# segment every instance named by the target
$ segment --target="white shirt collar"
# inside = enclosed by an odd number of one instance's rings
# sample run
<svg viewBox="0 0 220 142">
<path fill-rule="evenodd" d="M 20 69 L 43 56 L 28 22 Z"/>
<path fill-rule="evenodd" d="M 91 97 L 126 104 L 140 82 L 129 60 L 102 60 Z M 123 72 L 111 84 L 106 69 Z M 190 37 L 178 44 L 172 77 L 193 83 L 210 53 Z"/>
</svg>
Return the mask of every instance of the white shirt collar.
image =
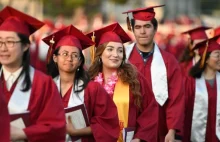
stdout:
<svg viewBox="0 0 220 142">
<path fill-rule="evenodd" d="M 5 66 L 2 66 L 3 73 L 4 75 L 4 79 L 7 81 L 10 76 L 13 75 L 14 79 L 16 80 L 20 74 L 23 68 L 24 67 L 21 67 L 16 71 L 12 73 L 8 71 L 3 67 Z"/>
</svg>

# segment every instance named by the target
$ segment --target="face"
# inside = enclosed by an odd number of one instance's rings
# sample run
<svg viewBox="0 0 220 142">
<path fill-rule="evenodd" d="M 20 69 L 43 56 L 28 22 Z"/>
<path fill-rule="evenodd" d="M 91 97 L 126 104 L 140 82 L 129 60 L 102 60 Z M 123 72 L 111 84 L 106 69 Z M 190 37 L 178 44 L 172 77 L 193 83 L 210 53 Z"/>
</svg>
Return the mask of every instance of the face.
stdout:
<svg viewBox="0 0 220 142">
<path fill-rule="evenodd" d="M 118 42 L 109 42 L 103 52 L 101 56 L 101 59 L 103 64 L 103 68 L 113 69 L 117 69 L 121 65 L 123 58 L 123 44 Z"/>
<path fill-rule="evenodd" d="M 58 55 L 53 55 L 53 59 L 55 63 L 57 63 L 59 71 L 63 71 L 69 73 L 74 73 L 80 65 L 81 64 L 80 55 L 79 49 L 77 47 L 69 46 L 61 46 L 58 52 Z"/>
<path fill-rule="evenodd" d="M 6 31 L 0 31 L 0 63 L 7 68 L 16 68 L 21 66 L 23 54 L 28 48 L 28 44 L 27 46 L 22 46 L 21 41 L 20 43 L 20 38 L 18 36 L 16 32 Z"/>
<path fill-rule="evenodd" d="M 219 71 L 220 69 L 220 50 L 214 50 L 216 51 L 212 51 L 209 58 L 206 62 L 208 67 L 214 70 Z"/>
<path fill-rule="evenodd" d="M 143 46 L 149 45 L 153 43 L 154 36 L 156 32 L 156 30 L 151 22 L 152 21 L 147 21 L 135 20 L 134 31 L 134 35 L 136 39 L 137 43 Z"/>
</svg>

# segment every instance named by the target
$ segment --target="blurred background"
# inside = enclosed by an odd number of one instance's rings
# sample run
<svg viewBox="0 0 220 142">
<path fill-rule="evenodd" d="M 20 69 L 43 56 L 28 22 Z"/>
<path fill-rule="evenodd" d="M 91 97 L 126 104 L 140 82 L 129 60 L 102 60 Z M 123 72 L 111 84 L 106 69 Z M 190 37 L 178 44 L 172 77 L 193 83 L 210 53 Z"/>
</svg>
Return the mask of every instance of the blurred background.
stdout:
<svg viewBox="0 0 220 142">
<path fill-rule="evenodd" d="M 87 33 L 91 31 L 102 27 L 117 21 L 124 29 L 133 40 L 134 38 L 131 32 L 127 30 L 126 19 L 127 15 L 122 14 L 122 12 L 132 9 L 157 5 L 164 4 L 167 6 L 155 9 L 156 13 L 156 17 L 160 24 L 158 30 L 155 40 L 161 48 L 171 53 L 179 60 L 182 51 L 188 43 L 188 37 L 180 33 L 199 26 L 208 26 L 214 28 L 206 32 L 209 37 L 213 37 L 216 33 L 220 25 L 220 0 L 0 0 L 0 9 L 1 9 L 8 5 L 35 17 L 45 22 L 46 25 L 34 34 L 31 38 L 32 42 L 31 49 L 31 61 L 33 66 L 46 73 L 46 58 L 48 47 L 40 40 L 44 37 L 71 24 L 75 26 L 84 33 Z M 83 52 L 86 57 L 86 64 L 90 65 L 89 48 Z"/>
</svg>

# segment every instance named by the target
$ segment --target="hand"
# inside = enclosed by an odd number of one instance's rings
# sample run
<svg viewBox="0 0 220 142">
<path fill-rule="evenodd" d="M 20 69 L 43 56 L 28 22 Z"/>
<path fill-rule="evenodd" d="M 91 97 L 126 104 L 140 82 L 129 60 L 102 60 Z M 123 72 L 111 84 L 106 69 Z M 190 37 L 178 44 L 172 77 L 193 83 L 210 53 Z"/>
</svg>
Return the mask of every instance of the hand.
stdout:
<svg viewBox="0 0 220 142">
<path fill-rule="evenodd" d="M 68 123 L 66 125 L 66 129 L 67 133 L 71 135 L 71 136 L 75 136 L 75 134 L 77 130 L 75 129 L 71 120 L 71 118 L 69 115 L 68 119 Z"/>
<path fill-rule="evenodd" d="M 170 129 L 165 138 L 165 142 L 176 142 L 175 139 L 175 130 L 171 129 Z"/>
<path fill-rule="evenodd" d="M 140 142 L 140 139 L 136 138 L 132 140 L 130 141 L 132 142 Z"/>
<path fill-rule="evenodd" d="M 23 140 L 27 138 L 26 135 L 23 130 L 13 126 L 10 126 L 10 137 L 11 141 L 19 140 Z"/>
</svg>

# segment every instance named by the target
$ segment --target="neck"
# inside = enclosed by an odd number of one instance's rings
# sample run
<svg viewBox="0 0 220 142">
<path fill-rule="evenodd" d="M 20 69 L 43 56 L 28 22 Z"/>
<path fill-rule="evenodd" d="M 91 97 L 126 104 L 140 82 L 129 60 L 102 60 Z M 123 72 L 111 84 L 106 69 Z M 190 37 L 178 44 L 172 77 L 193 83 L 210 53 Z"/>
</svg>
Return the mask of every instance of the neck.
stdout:
<svg viewBox="0 0 220 142">
<path fill-rule="evenodd" d="M 196 64 L 200 59 L 200 56 L 196 54 L 194 57 L 194 60 Z"/>
<path fill-rule="evenodd" d="M 148 52 L 152 51 L 154 46 L 154 42 L 149 43 L 151 44 L 142 45 L 138 43 L 136 44 L 138 49 L 143 52 Z"/>
<path fill-rule="evenodd" d="M 207 66 L 204 71 L 204 77 L 206 80 L 210 80 L 215 78 L 216 74 L 216 71 L 212 69 Z"/>
<path fill-rule="evenodd" d="M 21 69 L 21 64 L 17 65 L 19 66 L 11 66 L 3 65 L 6 70 L 11 73 L 12 73 L 16 72 L 20 67 Z"/>
<path fill-rule="evenodd" d="M 112 74 L 113 72 L 117 72 L 117 69 L 108 69 L 104 67 L 103 68 L 102 73 L 103 71 L 104 79 L 104 80 L 106 84 L 108 79 Z"/>
<path fill-rule="evenodd" d="M 59 71 L 61 84 L 73 84 L 73 82 L 75 78 L 75 72 L 73 73 L 68 73 L 63 71 Z"/>
</svg>

